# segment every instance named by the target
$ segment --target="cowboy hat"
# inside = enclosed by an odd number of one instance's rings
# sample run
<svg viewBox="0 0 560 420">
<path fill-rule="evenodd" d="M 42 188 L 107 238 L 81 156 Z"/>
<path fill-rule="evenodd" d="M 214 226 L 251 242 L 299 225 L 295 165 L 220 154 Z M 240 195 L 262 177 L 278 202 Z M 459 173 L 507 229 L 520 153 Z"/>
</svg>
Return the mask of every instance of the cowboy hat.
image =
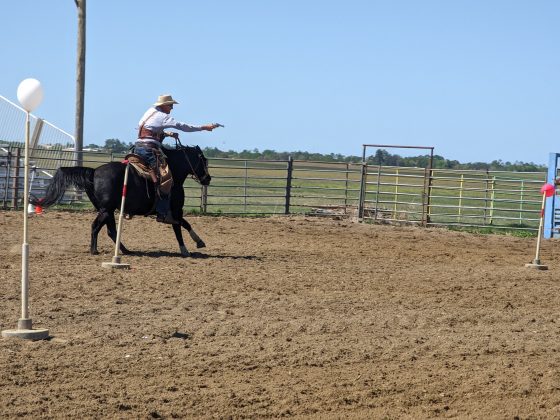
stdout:
<svg viewBox="0 0 560 420">
<path fill-rule="evenodd" d="M 155 106 L 166 105 L 178 104 L 178 102 L 173 99 L 171 95 L 160 95 L 158 98 L 157 102 L 153 105 Z"/>
</svg>

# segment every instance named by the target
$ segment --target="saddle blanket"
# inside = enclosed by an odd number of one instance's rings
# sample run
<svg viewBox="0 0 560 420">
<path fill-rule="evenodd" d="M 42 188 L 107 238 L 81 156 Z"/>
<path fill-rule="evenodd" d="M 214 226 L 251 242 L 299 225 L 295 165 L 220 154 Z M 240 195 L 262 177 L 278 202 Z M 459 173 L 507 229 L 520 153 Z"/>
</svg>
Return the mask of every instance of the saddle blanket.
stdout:
<svg viewBox="0 0 560 420">
<path fill-rule="evenodd" d="M 160 183 L 159 188 L 160 193 L 166 195 L 170 193 L 173 182 L 172 175 L 169 169 L 167 162 L 162 158 L 158 167 Z M 151 180 L 150 172 L 150 168 L 146 165 L 144 160 L 139 156 L 132 153 L 125 156 L 125 158 L 134 168 L 141 177 Z"/>
</svg>

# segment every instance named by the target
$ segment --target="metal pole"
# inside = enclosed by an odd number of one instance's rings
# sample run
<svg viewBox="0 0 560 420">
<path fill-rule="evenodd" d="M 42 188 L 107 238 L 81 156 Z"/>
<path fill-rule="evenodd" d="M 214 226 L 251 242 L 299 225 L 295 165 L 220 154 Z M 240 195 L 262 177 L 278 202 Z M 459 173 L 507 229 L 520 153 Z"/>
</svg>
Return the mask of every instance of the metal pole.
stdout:
<svg viewBox="0 0 560 420">
<path fill-rule="evenodd" d="M 460 182 L 459 197 L 458 213 L 457 222 L 461 222 L 462 210 L 462 200 L 463 196 L 464 180 L 464 174 L 461 174 Z"/>
<path fill-rule="evenodd" d="M 374 220 L 378 220 L 379 208 L 381 181 L 380 179 L 381 175 L 381 165 L 378 165 L 377 179 L 376 188 L 376 195 Z"/>
<path fill-rule="evenodd" d="M 285 215 L 290 214 L 291 189 L 292 185 L 293 169 L 293 158 L 291 156 L 288 158 L 287 173 L 286 190 L 285 211 Z"/>
<path fill-rule="evenodd" d="M 393 218 L 396 219 L 397 219 L 397 207 L 398 195 L 399 173 L 399 169 L 397 168 L 396 167 L 395 184 L 394 199 L 393 214 Z"/>
<path fill-rule="evenodd" d="M 248 175 L 248 171 L 247 160 L 245 160 L 244 163 L 245 172 L 244 175 L 244 196 L 243 194 L 244 200 L 244 211 L 246 214 L 247 210 L 247 198 L 248 190 L 247 192 Z"/>
<path fill-rule="evenodd" d="M 489 184 L 489 179 L 490 175 L 488 170 L 486 170 L 486 185 L 485 192 L 484 211 L 484 220 L 483 224 L 486 225 L 487 223 L 488 204 Z"/>
<path fill-rule="evenodd" d="M 426 226 L 430 223 L 431 203 L 432 182 L 433 174 L 433 170 L 434 148 L 429 146 L 430 153 L 429 167 L 427 171 L 427 185 L 425 184 L 426 197 L 425 204 L 425 216 L 423 219 L 423 225 Z"/>
<path fill-rule="evenodd" d="M 494 206 L 495 194 L 496 178 L 497 177 L 493 176 L 491 186 L 491 195 L 490 210 L 490 214 L 489 219 L 490 217 L 490 223 L 488 224 L 492 225 L 493 224 Z"/>
<path fill-rule="evenodd" d="M 520 206 L 519 211 L 520 209 L 519 216 L 519 225 L 521 226 L 523 222 L 522 220 L 523 214 L 522 215 L 523 209 L 523 200 L 524 186 L 524 182 L 525 181 L 521 180 L 520 203 Z M 543 213 L 544 211 L 544 206 L 543 208 Z"/>
<path fill-rule="evenodd" d="M 346 170 L 345 185 L 345 189 L 344 208 L 344 214 L 348 213 L 347 212 L 348 200 L 348 196 L 349 176 L 349 163 L 346 163 Z"/>
<path fill-rule="evenodd" d="M 367 171 L 366 166 L 366 145 L 363 145 L 362 161 L 361 166 L 360 189 L 359 195 L 358 210 L 358 218 L 359 220 L 363 219 L 364 214 L 365 198 L 365 175 Z"/>
</svg>

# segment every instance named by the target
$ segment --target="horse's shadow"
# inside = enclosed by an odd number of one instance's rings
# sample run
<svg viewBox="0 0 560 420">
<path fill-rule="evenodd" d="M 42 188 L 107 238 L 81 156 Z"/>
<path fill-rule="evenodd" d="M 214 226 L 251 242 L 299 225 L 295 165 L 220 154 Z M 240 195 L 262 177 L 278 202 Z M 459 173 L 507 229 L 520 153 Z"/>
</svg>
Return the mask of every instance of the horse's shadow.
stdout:
<svg viewBox="0 0 560 420">
<path fill-rule="evenodd" d="M 190 252 L 190 255 L 185 258 L 202 259 L 222 259 L 245 260 L 262 260 L 262 257 L 258 257 L 253 255 L 224 255 L 222 254 L 214 255 L 198 252 Z M 171 257 L 184 258 L 180 253 L 165 251 L 131 251 L 125 255 L 134 256 L 156 258 L 167 257 Z"/>
</svg>

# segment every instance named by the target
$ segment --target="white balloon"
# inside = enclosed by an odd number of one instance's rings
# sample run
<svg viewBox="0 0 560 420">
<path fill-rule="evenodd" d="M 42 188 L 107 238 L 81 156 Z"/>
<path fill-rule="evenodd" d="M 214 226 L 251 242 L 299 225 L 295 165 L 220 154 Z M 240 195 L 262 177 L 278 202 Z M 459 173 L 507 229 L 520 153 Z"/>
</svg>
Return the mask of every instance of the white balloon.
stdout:
<svg viewBox="0 0 560 420">
<path fill-rule="evenodd" d="M 19 85 L 17 91 L 17 96 L 18 100 L 25 110 L 29 112 L 33 111 L 42 101 L 43 97 L 43 90 L 41 84 L 37 79 L 29 78 L 22 81 Z"/>
</svg>

